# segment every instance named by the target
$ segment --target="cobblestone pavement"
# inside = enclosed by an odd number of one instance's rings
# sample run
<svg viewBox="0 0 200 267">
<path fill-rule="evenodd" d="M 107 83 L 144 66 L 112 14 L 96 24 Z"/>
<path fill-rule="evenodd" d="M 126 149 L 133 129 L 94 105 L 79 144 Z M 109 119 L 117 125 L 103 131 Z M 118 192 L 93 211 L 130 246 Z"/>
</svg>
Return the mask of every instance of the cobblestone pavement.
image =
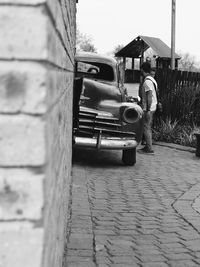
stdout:
<svg viewBox="0 0 200 267">
<path fill-rule="evenodd" d="M 156 156 L 137 154 L 137 162 L 135 166 L 128 167 L 121 164 L 121 151 L 112 151 L 101 152 L 78 150 L 75 154 L 75 160 L 73 166 L 73 180 L 72 197 L 71 232 L 67 248 L 67 254 L 66 267 L 72 267 L 78 266 L 85 267 L 105 267 L 109 266 L 124 267 L 128 266 L 155 267 L 191 267 L 200 266 L 200 211 L 199 207 L 200 183 L 200 160 L 189 148 L 187 152 L 179 146 L 157 144 L 154 148 Z"/>
</svg>

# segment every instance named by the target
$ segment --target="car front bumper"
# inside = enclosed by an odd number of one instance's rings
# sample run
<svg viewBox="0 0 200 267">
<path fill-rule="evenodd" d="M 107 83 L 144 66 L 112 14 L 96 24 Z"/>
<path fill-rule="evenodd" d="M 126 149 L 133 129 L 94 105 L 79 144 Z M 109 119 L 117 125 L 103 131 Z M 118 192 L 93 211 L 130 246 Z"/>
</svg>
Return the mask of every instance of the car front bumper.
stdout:
<svg viewBox="0 0 200 267">
<path fill-rule="evenodd" d="M 100 137 L 94 138 L 96 137 L 91 138 L 87 137 L 81 137 L 75 136 L 75 146 L 78 147 L 84 147 L 100 149 L 120 150 L 135 148 L 136 148 L 138 144 L 138 143 L 135 139 L 131 138 L 110 138 L 112 137 L 107 138 L 99 136 Z"/>
</svg>

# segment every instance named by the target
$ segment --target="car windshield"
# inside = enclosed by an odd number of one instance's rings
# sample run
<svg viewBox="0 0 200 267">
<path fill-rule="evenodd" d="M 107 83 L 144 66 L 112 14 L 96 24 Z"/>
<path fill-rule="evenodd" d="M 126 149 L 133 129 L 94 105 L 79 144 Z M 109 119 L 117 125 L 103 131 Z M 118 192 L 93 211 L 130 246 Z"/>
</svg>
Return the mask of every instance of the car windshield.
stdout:
<svg viewBox="0 0 200 267">
<path fill-rule="evenodd" d="M 77 64 L 77 76 L 80 77 L 94 78 L 95 79 L 109 81 L 114 81 L 114 74 L 113 67 L 109 65 L 104 63 L 94 62 L 88 62 L 78 61 Z"/>
</svg>

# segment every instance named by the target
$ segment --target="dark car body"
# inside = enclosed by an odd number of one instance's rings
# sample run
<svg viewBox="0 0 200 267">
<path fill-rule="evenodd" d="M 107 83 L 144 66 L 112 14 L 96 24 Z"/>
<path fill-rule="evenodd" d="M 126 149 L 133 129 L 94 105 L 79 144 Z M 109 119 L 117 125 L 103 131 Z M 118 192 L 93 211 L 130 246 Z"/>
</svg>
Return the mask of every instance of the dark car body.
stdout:
<svg viewBox="0 0 200 267">
<path fill-rule="evenodd" d="M 123 82 L 123 78 L 120 71 L 119 65 L 115 59 L 107 56 L 101 56 L 95 53 L 89 53 L 83 52 L 76 55 L 75 62 L 76 60 L 74 95 L 74 125 L 73 129 L 74 141 L 74 145 L 78 147 L 84 147 L 100 149 L 121 149 L 123 153 L 122 159 L 125 164 L 132 165 L 136 162 L 136 148 L 141 140 L 143 124 L 143 112 L 137 102 L 128 102 L 128 97 Z"/>
</svg>

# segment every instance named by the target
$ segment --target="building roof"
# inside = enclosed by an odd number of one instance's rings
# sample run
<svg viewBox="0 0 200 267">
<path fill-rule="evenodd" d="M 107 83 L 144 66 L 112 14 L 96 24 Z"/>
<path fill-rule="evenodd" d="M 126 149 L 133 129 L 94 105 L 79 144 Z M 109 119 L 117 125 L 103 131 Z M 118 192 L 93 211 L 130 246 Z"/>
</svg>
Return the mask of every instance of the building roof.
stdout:
<svg viewBox="0 0 200 267">
<path fill-rule="evenodd" d="M 137 58 L 141 56 L 148 48 L 152 48 L 152 49 L 155 53 L 155 55 L 161 58 L 171 58 L 171 50 L 161 39 L 153 37 L 143 36 L 138 36 L 132 41 L 114 55 L 117 57 L 126 57 Z M 179 59 L 180 59 L 180 55 L 179 57 L 176 53 L 174 58 Z"/>
</svg>

